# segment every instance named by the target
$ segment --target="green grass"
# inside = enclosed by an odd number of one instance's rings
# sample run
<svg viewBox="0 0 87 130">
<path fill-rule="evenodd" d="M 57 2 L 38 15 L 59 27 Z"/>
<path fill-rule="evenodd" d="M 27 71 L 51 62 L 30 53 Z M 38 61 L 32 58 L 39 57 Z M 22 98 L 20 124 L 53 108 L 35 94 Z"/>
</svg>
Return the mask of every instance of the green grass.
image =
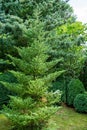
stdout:
<svg viewBox="0 0 87 130">
<path fill-rule="evenodd" d="M 8 120 L 4 115 L 0 114 L 0 130 L 8 130 L 9 125 L 10 125 Z"/>
<path fill-rule="evenodd" d="M 69 108 L 65 106 L 64 106 L 56 113 L 57 114 L 53 116 L 51 120 L 50 118 L 49 124 L 49 128 L 46 130 L 87 130 L 87 114 L 82 114 L 75 112 L 76 111 L 72 108 Z M 51 129 L 51 124 L 52 126 L 55 125 L 54 126 L 54 129 Z M 52 121 L 55 123 L 52 125 Z"/>
<path fill-rule="evenodd" d="M 87 130 L 87 114 L 81 114 L 74 111 L 74 109 L 66 107 L 67 106 L 62 106 L 64 107 L 60 108 L 58 112 L 49 120 L 48 127 L 46 130 Z M 0 115 L 0 130 L 8 130 L 9 123 L 6 117 L 2 115 Z"/>
</svg>

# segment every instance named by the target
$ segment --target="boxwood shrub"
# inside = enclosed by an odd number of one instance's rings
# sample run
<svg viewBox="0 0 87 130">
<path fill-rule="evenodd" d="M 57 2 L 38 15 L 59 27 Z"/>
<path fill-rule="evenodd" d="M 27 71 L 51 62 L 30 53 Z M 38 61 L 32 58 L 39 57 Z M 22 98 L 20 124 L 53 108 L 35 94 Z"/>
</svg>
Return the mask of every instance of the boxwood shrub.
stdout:
<svg viewBox="0 0 87 130">
<path fill-rule="evenodd" d="M 67 87 L 67 104 L 71 106 L 73 106 L 74 99 L 78 94 L 86 92 L 85 91 L 85 89 L 82 82 L 78 79 L 72 79 L 69 83 Z"/>
<path fill-rule="evenodd" d="M 83 93 L 85 94 L 79 94 L 75 97 L 74 102 L 74 106 L 76 111 L 83 113 L 87 113 L 87 93 Z"/>
</svg>

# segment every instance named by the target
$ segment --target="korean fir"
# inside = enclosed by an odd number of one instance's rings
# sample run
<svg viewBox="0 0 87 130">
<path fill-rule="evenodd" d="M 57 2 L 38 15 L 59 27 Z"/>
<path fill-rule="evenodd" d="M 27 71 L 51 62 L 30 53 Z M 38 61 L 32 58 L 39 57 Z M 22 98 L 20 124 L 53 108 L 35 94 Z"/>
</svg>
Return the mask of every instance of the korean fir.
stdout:
<svg viewBox="0 0 87 130">
<path fill-rule="evenodd" d="M 18 47 L 16 48 L 18 52 L 19 56 L 20 57 L 14 57 L 10 55 L 9 54 L 9 58 L 13 61 L 12 62 L 13 65 L 17 67 L 15 71 L 11 70 L 10 72 L 17 78 L 17 83 L 12 83 L 2 82 L 5 86 L 7 88 L 11 91 L 15 92 L 15 96 L 10 96 L 10 100 L 8 106 L 4 106 L 3 110 L 2 111 L 7 117 L 10 120 L 11 124 L 11 128 L 9 129 L 16 130 L 42 130 L 42 128 L 46 126 L 48 120 L 58 109 L 59 108 L 53 105 L 57 100 L 57 103 L 60 99 L 61 95 L 59 91 L 55 92 L 50 92 L 49 89 L 53 81 L 60 75 L 64 72 L 63 70 L 59 71 L 55 71 L 55 66 L 60 60 L 61 59 L 57 59 L 50 61 L 48 60 L 50 56 L 48 55 L 48 51 L 50 51 L 50 47 L 47 44 L 46 30 L 45 32 L 44 29 L 44 24 L 42 23 L 37 19 L 32 22 L 31 21 L 30 27 L 27 31 L 26 33 L 26 37 L 30 37 L 28 36 L 33 33 L 32 38 L 29 42 L 29 46 L 20 48 Z"/>
</svg>

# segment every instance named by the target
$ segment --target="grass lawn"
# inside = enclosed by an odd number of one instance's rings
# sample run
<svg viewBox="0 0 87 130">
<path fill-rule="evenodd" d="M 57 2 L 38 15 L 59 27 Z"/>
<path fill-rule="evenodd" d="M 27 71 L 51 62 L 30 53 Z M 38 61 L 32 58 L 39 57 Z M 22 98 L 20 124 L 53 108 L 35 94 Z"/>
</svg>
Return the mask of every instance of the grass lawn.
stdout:
<svg viewBox="0 0 87 130">
<path fill-rule="evenodd" d="M 64 106 L 52 117 L 54 118 L 50 119 L 49 124 L 49 128 L 46 130 L 87 130 L 87 114 L 82 114 L 75 112 L 75 110 L 71 108 Z"/>
<path fill-rule="evenodd" d="M 71 108 L 69 108 L 65 106 L 63 106 L 49 121 L 49 125 L 47 129 L 45 130 L 87 130 L 87 114 L 80 114 L 76 112 Z M 7 129 L 9 124 L 9 123 L 7 119 L 7 118 L 2 115 L 0 115 L 0 130 L 9 130 Z"/>
<path fill-rule="evenodd" d="M 0 130 L 8 130 L 9 123 L 8 120 L 4 115 L 0 114 Z"/>
</svg>

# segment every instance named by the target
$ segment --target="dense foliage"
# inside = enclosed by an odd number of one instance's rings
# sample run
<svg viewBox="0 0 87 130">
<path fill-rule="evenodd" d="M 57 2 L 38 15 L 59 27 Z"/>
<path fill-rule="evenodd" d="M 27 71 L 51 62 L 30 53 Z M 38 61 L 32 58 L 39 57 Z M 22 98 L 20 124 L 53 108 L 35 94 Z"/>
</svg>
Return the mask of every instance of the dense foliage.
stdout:
<svg viewBox="0 0 87 130">
<path fill-rule="evenodd" d="M 82 83 L 79 79 L 73 79 L 69 82 L 67 90 L 67 104 L 69 105 L 73 105 L 74 101 L 75 98 L 78 94 L 86 92 L 85 91 L 85 89 Z"/>
<path fill-rule="evenodd" d="M 33 16 L 33 12 L 34 14 L 35 9 L 38 9 L 40 13 L 39 17 L 42 22 L 43 20 L 46 24 L 46 27 L 50 29 L 55 27 L 56 26 L 61 25 L 61 20 L 63 24 L 64 23 L 68 20 L 70 21 L 70 17 L 71 15 L 73 19 L 73 14 L 72 7 L 70 7 L 70 6 L 66 1 L 58 0 L 7 0 L 9 1 L 5 0 L 1 0 L 1 10 L 4 11 L 6 15 L 13 15 L 17 16 L 21 18 L 25 21 L 26 19 L 34 17 Z"/>
<path fill-rule="evenodd" d="M 7 54 L 13 54 L 17 55 L 16 52 L 16 50 L 12 47 L 15 46 L 27 46 L 27 40 L 25 37 L 26 28 L 30 26 L 27 20 L 31 19 L 32 20 L 36 19 L 35 18 L 34 13 L 38 11 L 39 13 L 39 17 L 40 21 L 44 21 L 45 25 L 45 30 L 52 30 L 52 29 L 65 23 L 68 21 L 72 21 L 73 17 L 73 11 L 69 4 L 67 2 L 60 0 L 40 0 L 39 1 L 35 0 L 1 0 L 0 5 L 0 20 L 1 18 L 0 27 L 0 58 L 3 58 L 4 60 L 8 59 L 6 55 Z M 6 62 L 6 66 L 3 68 L 2 66 L 1 70 L 5 71 L 6 69 L 10 69 L 9 64 L 8 66 Z M 32 33 L 30 37 L 33 37 L 33 35 Z M 71 16 L 71 20 L 70 18 Z"/>
<path fill-rule="evenodd" d="M 55 71 L 55 69 L 53 67 L 61 60 L 57 59 L 50 61 L 48 61 L 49 55 L 48 56 L 48 51 L 50 48 L 46 43 L 47 40 L 45 36 L 46 34 L 43 29 L 44 24 L 39 21 L 36 19 L 35 21 L 31 22 L 31 26 L 30 26 L 29 30 L 33 29 L 33 31 L 37 31 L 38 28 L 38 33 L 37 37 L 35 37 L 31 43 L 31 45 L 27 47 L 16 48 L 18 52 L 19 56 L 19 59 L 18 57 L 14 57 L 10 55 L 9 54 L 9 58 L 12 60 L 12 64 L 17 67 L 17 70 L 15 71 L 12 70 L 11 73 L 16 77 L 18 82 L 17 83 L 13 83 L 1 82 L 7 89 L 12 91 L 15 92 L 16 96 L 10 96 L 10 101 L 8 105 L 9 106 L 5 106 L 3 111 L 6 116 L 11 120 L 12 124 L 12 128 L 18 129 L 28 129 L 27 127 L 31 128 L 31 130 L 35 129 L 41 129 L 42 126 L 45 125 L 45 124 L 51 115 L 55 113 L 58 109 L 58 108 L 53 106 L 52 104 L 59 101 L 60 95 L 59 91 L 53 92 L 48 91 L 52 84 L 52 80 L 53 81 L 60 75 L 65 71 Z"/>
<path fill-rule="evenodd" d="M 76 78 L 76 77 L 78 78 L 80 74 L 81 69 L 82 70 L 86 56 L 86 52 L 85 52 L 83 44 L 86 40 L 85 32 L 86 28 L 85 25 L 84 25 L 80 22 L 75 22 L 71 24 L 69 23 L 65 24 L 57 28 L 57 34 L 55 35 L 56 39 L 57 40 L 55 46 L 53 43 L 52 45 L 53 49 L 52 54 L 53 56 L 58 58 L 62 57 L 64 60 L 61 65 L 61 68 L 66 68 L 67 72 L 66 70 L 65 77 L 72 78 Z"/>
<path fill-rule="evenodd" d="M 50 41 L 51 38 L 52 40 L 53 33 L 52 35 L 51 31 L 54 32 L 53 29 L 69 21 L 70 23 L 75 20 L 73 15 L 73 11 L 69 4 L 65 1 L 59 0 L 58 1 L 54 0 L 55 1 L 47 0 L 46 1 L 40 0 L 41 1 L 33 0 L 1 0 L 0 3 L 0 59 L 1 57 L 0 64 L 0 71 L 3 72 L 8 70 L 9 69 L 13 69 L 15 68 L 9 61 L 8 63 L 9 56 L 8 58 L 7 54 L 10 54 L 18 57 L 18 54 L 14 46 L 19 46 L 17 47 L 25 46 L 25 47 L 32 43 L 34 37 L 37 37 L 38 33 L 38 29 L 35 33 L 31 28 L 31 30 L 27 29 L 30 27 L 30 21 L 29 23 L 30 18 L 33 22 L 35 19 L 35 12 L 37 16 L 38 12 L 40 21 L 44 21 L 45 27 L 44 25 L 44 30 L 49 30 L 49 32 L 46 36 L 49 34 L 50 38 L 47 40 L 47 44 L 52 43 L 56 44 L 55 43 L 55 39 Z M 2 88 L 1 95 L 3 90 Z M 49 52 L 52 50 L 48 50 Z M 50 58 L 48 59 L 51 59 L 51 55 Z M 5 94 L 4 97 L 6 96 L 7 97 Z M 26 35 L 27 32 L 27 37 Z M 55 58 L 57 58 L 56 56 Z"/>
<path fill-rule="evenodd" d="M 7 104 L 9 100 L 9 96 L 7 95 L 10 95 L 15 94 L 10 91 L 7 91 L 9 90 L 5 88 L 4 85 L 3 86 L 0 82 L 0 109 L 1 109 L 3 104 Z M 0 81 L 8 82 L 12 83 L 16 82 L 16 80 L 14 76 L 10 73 L 9 72 L 5 72 L 5 73 L 0 74 Z"/>
<path fill-rule="evenodd" d="M 77 111 L 83 113 L 87 113 L 87 93 L 82 93 L 84 94 L 79 94 L 75 97 L 74 102 L 74 106 L 76 110 Z"/>
<path fill-rule="evenodd" d="M 23 129 L 23 130 L 27 127 L 31 127 L 32 130 L 36 127 L 40 130 L 42 126 L 38 124 L 45 125 L 48 118 L 58 109 L 50 105 L 56 104 L 55 103 L 59 102 L 60 95 L 58 90 L 62 90 L 62 101 L 69 105 L 73 105 L 73 101 L 77 94 L 85 92 L 83 85 L 80 80 L 84 82 L 85 88 L 87 88 L 86 83 L 87 85 L 86 78 L 86 58 L 87 60 L 86 50 L 84 45 L 87 40 L 87 25 L 77 21 L 75 16 L 73 13 L 73 9 L 69 5 L 67 0 L 1 0 L 0 3 L 0 72 L 4 72 L 0 76 L 0 81 L 2 81 L 2 84 L 0 84 L 0 98 L 1 104 L 7 104 L 9 98 L 10 98 L 9 105 L 5 107 L 5 113 L 9 118 L 12 122 L 14 129 Z M 13 94 L 13 96 L 8 97 L 8 94 Z M 58 77 L 62 72 L 63 74 L 58 79 Z M 8 70 L 11 70 L 9 76 Z M 64 69 L 66 71 L 60 71 Z"/>
<path fill-rule="evenodd" d="M 86 90 L 87 92 L 87 59 L 85 59 L 84 65 L 82 71 L 80 73 L 79 79 L 80 77 L 80 79 L 83 83 Z M 86 55 L 87 55 L 87 54 L 86 53 Z"/>
</svg>

